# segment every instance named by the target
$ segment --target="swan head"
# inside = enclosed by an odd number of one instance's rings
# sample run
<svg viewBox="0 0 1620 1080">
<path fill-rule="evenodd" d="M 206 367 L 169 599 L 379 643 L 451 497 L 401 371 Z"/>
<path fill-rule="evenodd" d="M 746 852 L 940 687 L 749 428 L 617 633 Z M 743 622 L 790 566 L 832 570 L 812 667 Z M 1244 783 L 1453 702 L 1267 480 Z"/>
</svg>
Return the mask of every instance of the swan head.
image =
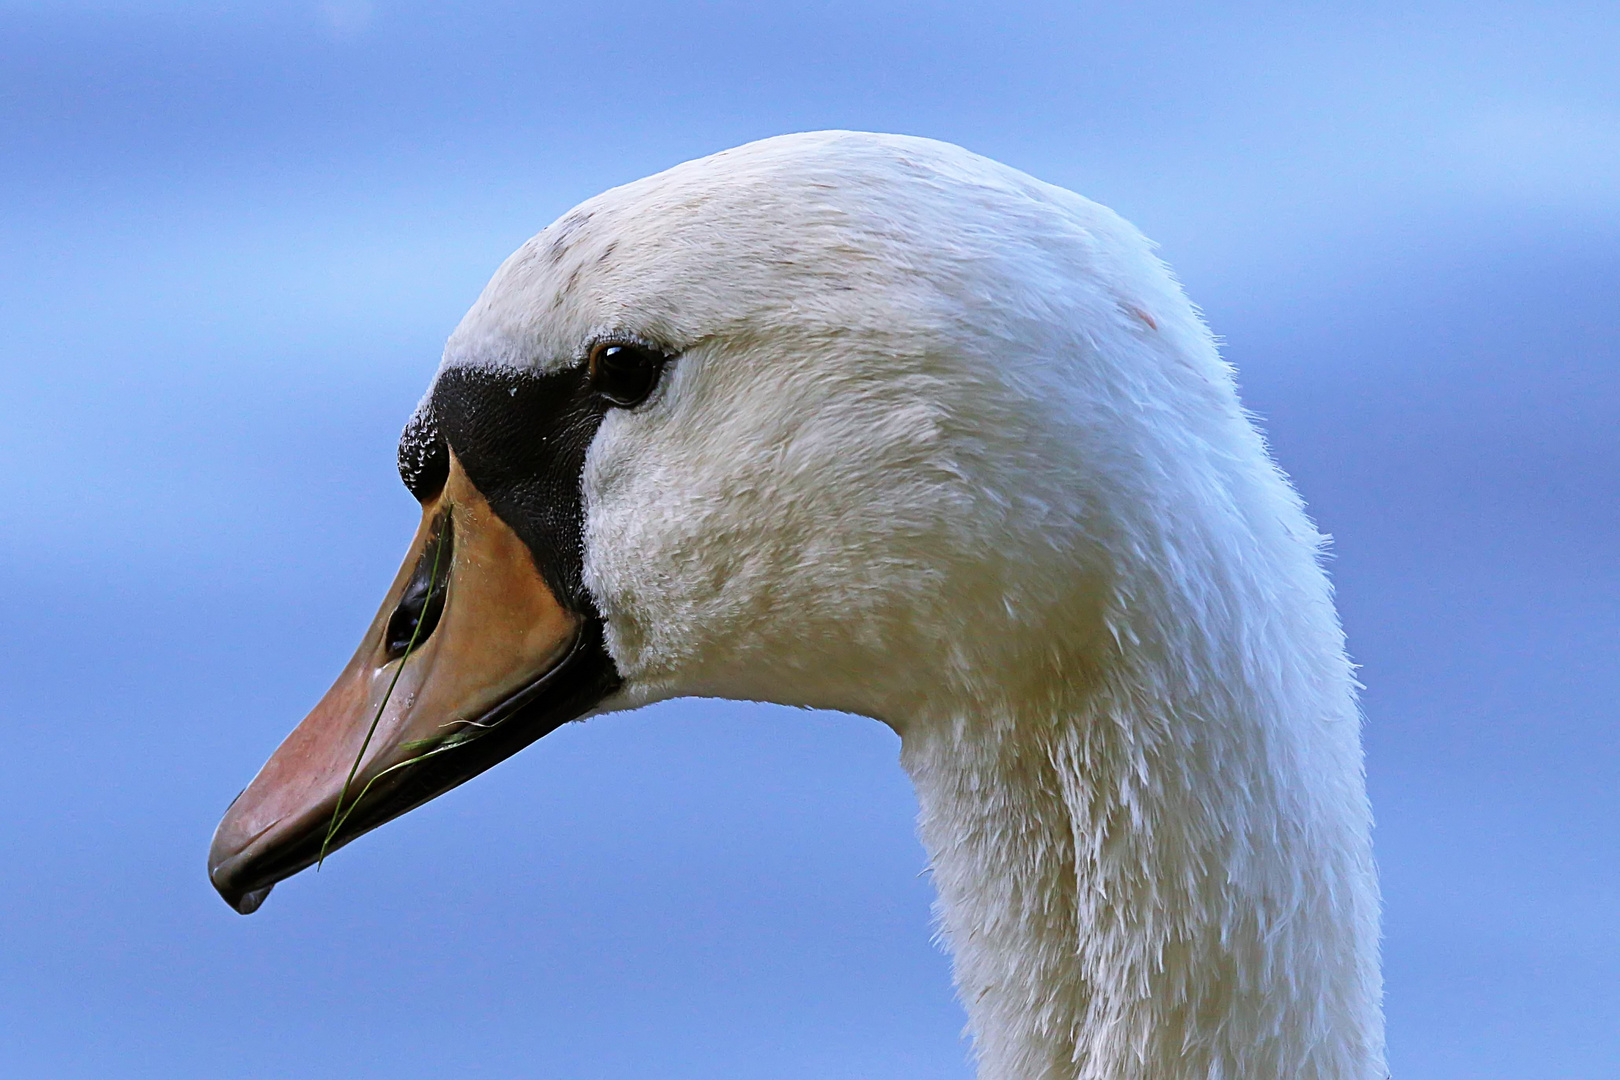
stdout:
<svg viewBox="0 0 1620 1080">
<path fill-rule="evenodd" d="M 465 780 L 571 719 L 677 696 L 716 696 L 851 711 L 886 721 L 909 741 L 934 727 L 1005 714 L 998 704 L 1083 678 L 1117 648 L 1133 559 L 1202 462 L 1219 462 L 1233 422 L 1248 431 L 1202 323 L 1138 232 L 1107 209 L 955 147 L 915 138 L 828 132 L 771 139 L 686 164 L 583 202 L 508 258 L 449 340 L 440 370 L 400 441 L 400 473 L 423 506 L 422 524 L 376 619 L 341 678 L 225 815 L 210 854 L 211 880 L 237 910 L 253 911 L 271 885 L 367 830 Z"/>
</svg>

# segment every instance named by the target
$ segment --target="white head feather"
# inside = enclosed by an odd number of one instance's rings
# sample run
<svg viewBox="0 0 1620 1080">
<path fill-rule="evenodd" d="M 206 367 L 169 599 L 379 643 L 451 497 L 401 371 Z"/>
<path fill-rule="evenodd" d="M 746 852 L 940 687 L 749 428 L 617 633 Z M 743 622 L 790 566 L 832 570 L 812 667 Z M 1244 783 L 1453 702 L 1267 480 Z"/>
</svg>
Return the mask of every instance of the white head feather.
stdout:
<svg viewBox="0 0 1620 1080">
<path fill-rule="evenodd" d="M 1109 209 L 953 146 L 916 138 L 827 132 L 770 139 L 683 165 L 583 202 L 509 258 L 450 340 L 445 365 L 548 368 L 577 363 L 595 341 L 632 338 L 677 354 L 649 402 L 607 415 L 589 452 L 584 478 L 586 582 L 604 620 L 626 707 L 676 695 L 720 696 L 847 710 L 883 719 L 901 734 L 941 897 L 941 917 L 985 1078 L 1383 1078 L 1375 887 L 1353 682 L 1311 524 L 1244 413 L 1207 329 L 1144 237 Z"/>
</svg>

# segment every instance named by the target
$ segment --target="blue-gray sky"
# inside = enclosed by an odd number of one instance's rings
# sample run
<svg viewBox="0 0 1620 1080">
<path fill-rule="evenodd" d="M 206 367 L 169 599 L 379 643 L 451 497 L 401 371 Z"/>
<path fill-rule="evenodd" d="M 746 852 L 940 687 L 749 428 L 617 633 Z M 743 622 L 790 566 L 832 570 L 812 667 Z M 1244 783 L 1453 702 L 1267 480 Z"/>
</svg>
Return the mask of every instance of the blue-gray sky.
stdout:
<svg viewBox="0 0 1620 1080">
<path fill-rule="evenodd" d="M 1222 338 L 1253 408 L 1334 544 L 1339 597 L 1366 690 L 1368 764 L 1385 886 L 1391 1063 L 1398 1080 L 1608 1076 L 1620 1067 L 1620 154 L 1620 12 L 1611 4 L 1246 5 L 648 4 L 0 2 L 0 450 L 12 465 L 0 532 L 12 614 L 0 634 L 6 752 L 0 756 L 0 1057 L 9 1075 L 51 1077 L 967 1077 L 960 1015 L 929 933 L 929 890 L 894 738 L 870 720 L 688 702 L 571 727 L 284 885 L 253 919 L 232 915 L 206 885 L 203 854 L 217 815 L 343 664 L 393 572 L 417 512 L 392 472 L 393 443 L 456 320 L 508 251 L 580 198 L 693 156 L 782 131 L 844 126 L 948 138 L 1112 205 L 1157 239 Z"/>
</svg>

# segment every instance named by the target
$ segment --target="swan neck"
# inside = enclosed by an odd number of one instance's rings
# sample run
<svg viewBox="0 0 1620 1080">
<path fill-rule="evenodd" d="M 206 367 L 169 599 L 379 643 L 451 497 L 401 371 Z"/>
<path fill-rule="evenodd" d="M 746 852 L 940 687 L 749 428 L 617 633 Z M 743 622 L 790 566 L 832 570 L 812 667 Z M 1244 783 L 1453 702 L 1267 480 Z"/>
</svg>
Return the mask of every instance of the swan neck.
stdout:
<svg viewBox="0 0 1620 1080">
<path fill-rule="evenodd" d="M 1233 675 L 1191 687 L 1148 657 L 1126 654 L 1093 680 L 1067 680 L 1031 701 L 983 705 L 907 727 L 902 757 L 920 795 L 920 826 L 940 898 L 941 921 L 983 1080 L 1212 1080 L 1384 1080 L 1377 895 L 1352 684 L 1342 665 L 1276 664 L 1280 681 Z"/>
</svg>

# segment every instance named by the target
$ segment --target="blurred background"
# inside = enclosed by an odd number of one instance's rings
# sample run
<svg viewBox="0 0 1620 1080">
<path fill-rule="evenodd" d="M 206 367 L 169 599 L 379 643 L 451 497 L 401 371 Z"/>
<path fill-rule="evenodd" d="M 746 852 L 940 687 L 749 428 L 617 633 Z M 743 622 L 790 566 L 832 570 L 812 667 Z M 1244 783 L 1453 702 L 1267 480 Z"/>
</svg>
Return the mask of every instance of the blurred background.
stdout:
<svg viewBox="0 0 1620 1080">
<path fill-rule="evenodd" d="M 837 126 L 952 140 L 1113 206 L 1157 240 L 1239 367 L 1244 394 L 1337 550 L 1332 568 L 1366 694 L 1368 765 L 1385 886 L 1389 1037 L 1396 1080 L 1620 1076 L 1620 563 L 1620 11 L 1607 4 L 1118 5 L 482 3 L 0 0 L 0 452 L 11 465 L 0 525 L 4 749 L 0 758 L 0 1059 L 13 1077 L 510 1077 L 961 1078 L 971 1075 L 945 959 L 930 940 L 930 890 L 894 736 L 862 718 L 693 701 L 573 726 L 282 886 L 251 920 L 229 912 L 205 881 L 204 853 L 218 814 L 344 664 L 394 571 L 417 514 L 392 465 L 397 432 L 433 373 L 442 342 L 504 255 L 579 199 L 677 162 L 777 132 Z"/>
</svg>

